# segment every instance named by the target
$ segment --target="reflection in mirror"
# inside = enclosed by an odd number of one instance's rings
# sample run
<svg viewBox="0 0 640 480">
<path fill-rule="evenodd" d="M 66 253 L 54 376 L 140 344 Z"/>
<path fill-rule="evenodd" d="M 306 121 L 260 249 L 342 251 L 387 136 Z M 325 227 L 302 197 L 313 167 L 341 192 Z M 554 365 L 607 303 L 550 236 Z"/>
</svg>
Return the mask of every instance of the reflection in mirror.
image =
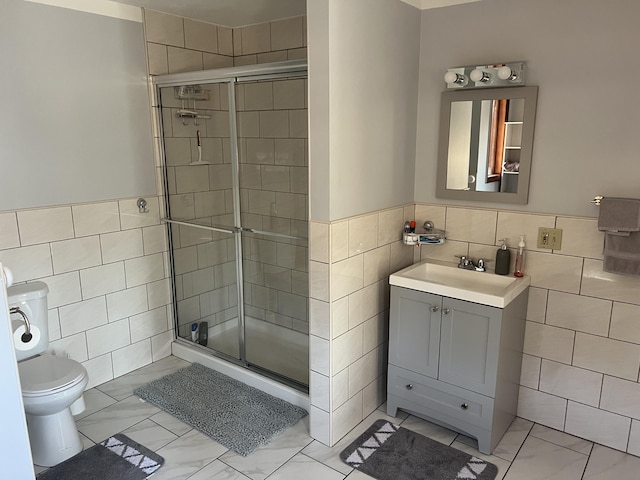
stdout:
<svg viewBox="0 0 640 480">
<path fill-rule="evenodd" d="M 447 180 L 447 189 L 517 193 L 524 106 L 524 99 L 501 99 L 452 102 L 451 107 Z"/>
<path fill-rule="evenodd" d="M 536 87 L 443 93 L 437 192 L 437 197 L 477 200 L 523 203 L 527 202 L 536 97 Z"/>
</svg>

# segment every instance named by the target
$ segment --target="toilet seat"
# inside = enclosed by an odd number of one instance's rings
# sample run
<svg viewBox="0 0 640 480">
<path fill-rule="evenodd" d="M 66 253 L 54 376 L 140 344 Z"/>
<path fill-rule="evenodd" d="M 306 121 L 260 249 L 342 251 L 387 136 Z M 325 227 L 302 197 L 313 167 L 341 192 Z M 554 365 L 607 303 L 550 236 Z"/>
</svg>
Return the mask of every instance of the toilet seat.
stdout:
<svg viewBox="0 0 640 480">
<path fill-rule="evenodd" d="M 86 375 L 86 370 L 78 362 L 68 359 L 48 354 L 45 354 L 34 358 L 20 362 L 18 365 L 23 397 L 33 397 L 46 396 L 54 393 L 58 391 L 70 388 L 82 381 Z"/>
</svg>

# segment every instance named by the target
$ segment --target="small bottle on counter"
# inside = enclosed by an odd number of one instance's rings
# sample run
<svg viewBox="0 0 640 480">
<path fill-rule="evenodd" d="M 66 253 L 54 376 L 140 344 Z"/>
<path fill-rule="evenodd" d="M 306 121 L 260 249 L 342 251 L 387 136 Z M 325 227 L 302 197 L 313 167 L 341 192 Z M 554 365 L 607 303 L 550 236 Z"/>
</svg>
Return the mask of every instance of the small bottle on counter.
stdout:
<svg viewBox="0 0 640 480">
<path fill-rule="evenodd" d="M 520 235 L 520 241 L 518 244 L 518 249 L 516 255 L 514 276 L 519 277 L 524 277 L 524 250 L 525 244 L 524 239 L 524 235 Z"/>
<path fill-rule="evenodd" d="M 506 275 L 509 273 L 510 263 L 510 252 L 507 247 L 506 242 L 506 238 L 499 241 L 503 242 L 501 246 L 496 253 L 495 268 L 495 273 L 499 275 Z"/>
</svg>

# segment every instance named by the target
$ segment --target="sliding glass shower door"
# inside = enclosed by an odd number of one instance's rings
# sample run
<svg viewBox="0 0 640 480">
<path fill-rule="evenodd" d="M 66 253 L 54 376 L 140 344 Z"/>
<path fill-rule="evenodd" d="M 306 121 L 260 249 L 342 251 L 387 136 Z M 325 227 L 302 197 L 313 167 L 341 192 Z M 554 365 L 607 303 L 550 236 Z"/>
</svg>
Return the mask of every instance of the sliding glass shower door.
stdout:
<svg viewBox="0 0 640 480">
<path fill-rule="evenodd" d="M 171 236 L 171 261 L 175 299 L 176 332 L 179 338 L 208 349 L 214 354 L 299 386 L 308 386 L 308 276 L 307 267 L 308 181 L 306 105 L 306 74 L 270 74 L 266 76 L 238 76 L 176 84 L 176 77 L 158 90 L 162 114 L 164 157 L 164 178 L 168 195 L 167 220 Z"/>
</svg>

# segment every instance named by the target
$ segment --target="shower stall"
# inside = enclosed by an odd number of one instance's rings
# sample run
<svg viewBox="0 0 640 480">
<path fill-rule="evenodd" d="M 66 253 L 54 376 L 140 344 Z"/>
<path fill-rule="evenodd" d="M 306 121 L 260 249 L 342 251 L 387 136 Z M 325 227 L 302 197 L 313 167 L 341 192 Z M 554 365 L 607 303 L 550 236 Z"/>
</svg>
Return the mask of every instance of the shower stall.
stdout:
<svg viewBox="0 0 640 480">
<path fill-rule="evenodd" d="M 221 359 L 300 391 L 308 391 L 309 377 L 308 342 L 308 204 L 307 83 L 306 62 L 294 61 L 161 76 L 154 78 L 164 161 L 163 167 L 176 338 L 180 347 Z"/>
</svg>

